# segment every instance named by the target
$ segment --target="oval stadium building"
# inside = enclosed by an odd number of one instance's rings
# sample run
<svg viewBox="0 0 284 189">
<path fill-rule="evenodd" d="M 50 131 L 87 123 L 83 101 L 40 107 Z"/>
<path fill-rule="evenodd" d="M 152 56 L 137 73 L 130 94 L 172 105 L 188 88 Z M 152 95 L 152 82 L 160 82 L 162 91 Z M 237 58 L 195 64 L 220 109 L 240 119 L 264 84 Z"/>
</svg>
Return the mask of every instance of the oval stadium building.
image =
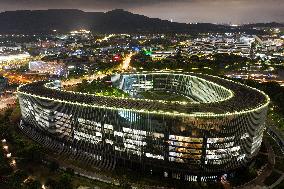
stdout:
<svg viewBox="0 0 284 189">
<path fill-rule="evenodd" d="M 18 94 L 22 116 L 20 127 L 27 135 L 43 145 L 60 153 L 67 153 L 71 157 L 89 165 L 112 171 L 117 166 L 126 166 L 136 170 L 143 170 L 152 174 L 158 174 L 162 176 L 190 181 L 208 181 L 217 180 L 222 174 L 230 173 L 239 168 L 248 165 L 257 154 L 261 145 L 264 131 L 268 105 L 270 100 L 268 96 L 262 92 L 241 84 L 217 77 L 192 73 L 170 72 L 141 72 L 119 74 L 112 77 L 112 85 L 130 94 L 129 98 L 99 96 L 62 90 L 58 82 L 37 82 L 18 87 Z M 156 91 L 181 95 L 188 101 L 176 101 L 154 100 L 139 98 L 139 94 L 146 91 Z"/>
</svg>

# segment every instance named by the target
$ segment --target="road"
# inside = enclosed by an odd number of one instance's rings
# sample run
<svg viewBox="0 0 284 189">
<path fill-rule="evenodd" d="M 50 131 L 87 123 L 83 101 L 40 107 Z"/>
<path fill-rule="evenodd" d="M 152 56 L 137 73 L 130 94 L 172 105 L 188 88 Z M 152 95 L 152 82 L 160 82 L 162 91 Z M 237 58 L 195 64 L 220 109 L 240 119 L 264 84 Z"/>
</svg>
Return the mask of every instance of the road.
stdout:
<svg viewBox="0 0 284 189">
<path fill-rule="evenodd" d="M 24 74 L 14 73 L 5 72 L 7 73 L 3 74 L 4 77 L 8 79 L 9 83 L 22 84 L 32 83 L 34 81 L 30 79 Z"/>
<path fill-rule="evenodd" d="M 128 70 L 129 68 L 129 64 L 130 66 L 131 59 L 134 54 L 134 53 L 131 52 L 130 54 L 126 56 L 122 63 L 121 68 L 123 70 Z"/>
<path fill-rule="evenodd" d="M 71 79 L 66 81 L 62 81 L 62 86 L 69 86 L 76 85 L 82 82 L 83 79 L 90 81 L 96 80 L 96 79 L 105 77 L 107 75 L 101 72 L 98 72 L 90 76 L 84 76 L 80 78 L 76 79 Z M 118 70 L 122 72 L 125 71 L 127 71 L 129 68 L 132 56 L 136 55 L 134 54 L 136 53 L 130 52 L 123 60 L 121 65 L 120 65 Z"/>
<path fill-rule="evenodd" d="M 0 112 L 4 110 L 10 106 L 11 105 L 15 104 L 16 102 L 17 97 L 15 96 L 9 96 L 7 97 L 1 97 L 0 100 Z"/>
</svg>

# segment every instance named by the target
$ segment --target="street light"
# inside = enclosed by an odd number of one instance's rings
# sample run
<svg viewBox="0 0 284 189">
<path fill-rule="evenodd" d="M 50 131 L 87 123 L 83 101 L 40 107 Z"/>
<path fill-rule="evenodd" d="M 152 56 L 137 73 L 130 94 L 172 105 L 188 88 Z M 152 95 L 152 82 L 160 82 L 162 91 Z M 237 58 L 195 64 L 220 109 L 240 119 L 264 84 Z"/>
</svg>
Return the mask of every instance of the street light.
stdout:
<svg viewBox="0 0 284 189">
<path fill-rule="evenodd" d="M 9 158 L 11 157 L 11 153 L 9 153 L 6 155 L 8 159 Z"/>
<path fill-rule="evenodd" d="M 2 147 L 4 148 L 2 149 L 5 149 L 7 151 L 8 150 L 8 146 L 6 145 Z"/>
<path fill-rule="evenodd" d="M 16 165 L 16 161 L 13 159 L 11 163 L 11 165 L 15 166 Z"/>
</svg>

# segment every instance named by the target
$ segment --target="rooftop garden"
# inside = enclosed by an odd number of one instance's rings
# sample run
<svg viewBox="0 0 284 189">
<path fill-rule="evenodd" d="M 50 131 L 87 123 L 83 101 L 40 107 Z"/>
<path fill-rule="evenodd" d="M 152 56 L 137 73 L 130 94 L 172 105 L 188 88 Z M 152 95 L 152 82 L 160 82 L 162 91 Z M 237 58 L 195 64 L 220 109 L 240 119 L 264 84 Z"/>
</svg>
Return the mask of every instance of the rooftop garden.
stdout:
<svg viewBox="0 0 284 189">
<path fill-rule="evenodd" d="M 177 93 L 175 93 L 168 91 L 155 91 L 149 90 L 147 91 L 146 91 L 139 93 L 143 98 L 152 100 L 156 100 L 173 101 L 177 101 L 190 102 L 192 101 L 188 98 Z"/>
<path fill-rule="evenodd" d="M 73 91 L 77 92 L 93 94 L 100 96 L 104 96 L 119 97 L 128 97 L 129 95 L 125 92 L 124 91 L 117 88 L 110 86 L 112 85 L 108 83 L 105 81 L 101 80 L 97 79 L 99 80 L 93 80 L 91 83 L 87 82 L 87 80 L 83 80 L 83 82 L 77 85 L 73 90 Z"/>
</svg>

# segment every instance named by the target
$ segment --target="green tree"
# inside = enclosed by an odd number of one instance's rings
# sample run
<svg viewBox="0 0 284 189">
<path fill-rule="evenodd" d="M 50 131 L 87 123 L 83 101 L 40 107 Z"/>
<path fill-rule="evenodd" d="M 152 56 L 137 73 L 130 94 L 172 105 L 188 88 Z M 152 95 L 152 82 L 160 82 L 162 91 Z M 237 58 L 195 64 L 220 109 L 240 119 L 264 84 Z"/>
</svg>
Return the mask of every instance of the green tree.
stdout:
<svg viewBox="0 0 284 189">
<path fill-rule="evenodd" d="M 18 189 L 22 188 L 22 184 L 24 180 L 25 179 L 29 176 L 28 175 L 25 171 L 21 170 L 17 170 L 17 171 L 13 173 L 10 177 L 9 182 L 9 186 L 12 186 L 10 187 L 14 189 Z"/>
<path fill-rule="evenodd" d="M 55 161 L 51 161 L 48 165 L 50 171 L 53 172 L 57 171 L 59 168 L 59 164 Z"/>
<path fill-rule="evenodd" d="M 13 124 L 15 125 L 19 124 L 21 117 L 21 112 L 19 104 L 16 104 L 18 105 L 14 108 L 9 117 L 9 121 Z"/>
<path fill-rule="evenodd" d="M 58 186 L 65 189 L 72 189 L 72 185 L 71 180 L 72 182 L 71 177 L 71 175 L 67 173 L 63 173 L 62 175 L 61 173 L 61 177 L 60 175 Z"/>
<path fill-rule="evenodd" d="M 25 183 L 24 188 L 25 189 L 41 189 L 42 187 L 42 185 L 39 180 L 35 179 L 30 179 Z"/>
<path fill-rule="evenodd" d="M 131 189 L 131 185 L 129 183 L 126 175 L 122 175 L 121 179 L 119 180 L 120 186 L 124 189 Z"/>
<path fill-rule="evenodd" d="M 48 178 L 45 184 L 48 188 L 49 186 L 49 189 L 59 189 L 59 183 L 55 180 L 51 178 Z"/>
<path fill-rule="evenodd" d="M 25 144 L 28 145 L 23 150 L 19 151 L 17 155 L 18 155 L 24 158 L 26 162 L 27 161 L 32 161 L 38 163 L 42 161 L 43 155 L 43 148 L 40 146 L 36 144 Z"/>
</svg>

